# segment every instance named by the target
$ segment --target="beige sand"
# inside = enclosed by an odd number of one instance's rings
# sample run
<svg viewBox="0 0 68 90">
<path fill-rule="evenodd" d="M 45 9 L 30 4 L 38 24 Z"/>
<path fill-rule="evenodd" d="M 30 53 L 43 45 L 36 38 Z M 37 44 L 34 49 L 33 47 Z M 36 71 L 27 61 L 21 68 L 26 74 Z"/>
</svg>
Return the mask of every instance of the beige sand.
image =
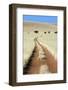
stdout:
<svg viewBox="0 0 68 90">
<path fill-rule="evenodd" d="M 53 25 L 46 23 L 39 23 L 29 22 L 25 22 L 24 25 L 24 61 L 23 59 L 24 65 L 27 63 L 28 63 L 29 58 L 31 55 L 34 48 L 35 46 L 36 53 L 37 56 L 36 56 L 31 59 L 33 59 L 32 62 L 33 60 L 32 64 L 33 68 L 31 69 L 30 69 L 29 73 L 35 74 L 40 73 L 47 73 L 52 72 L 53 73 L 57 72 L 57 60 L 55 59 L 57 55 L 57 34 L 53 33 L 57 31 L 57 25 Z M 38 53 L 39 55 L 39 50 L 40 50 L 38 46 L 36 45 L 35 45 L 34 38 L 35 38 L 38 37 L 39 44 L 38 42 L 38 44 L 42 47 L 44 52 L 45 52 L 47 60 L 43 60 L 43 62 L 39 62 L 40 60 L 39 61 L 39 57 Z M 35 30 L 40 31 L 38 33 L 34 33 L 34 31 L 37 31 Z M 49 34 L 48 31 L 52 32 Z M 47 34 L 44 33 L 45 31 L 46 33 Z M 40 43 L 41 41 L 42 43 L 43 44 Z M 45 69 L 43 68 L 46 67 Z"/>
</svg>

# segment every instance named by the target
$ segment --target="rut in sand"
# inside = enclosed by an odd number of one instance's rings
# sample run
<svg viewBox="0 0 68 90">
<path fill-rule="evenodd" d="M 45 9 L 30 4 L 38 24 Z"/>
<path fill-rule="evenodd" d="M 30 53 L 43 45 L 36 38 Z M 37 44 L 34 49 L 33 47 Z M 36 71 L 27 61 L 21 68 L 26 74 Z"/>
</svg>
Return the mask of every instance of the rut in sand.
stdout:
<svg viewBox="0 0 68 90">
<path fill-rule="evenodd" d="M 35 42 L 35 46 L 29 59 L 26 65 L 24 66 L 23 70 L 23 74 L 39 74 L 52 73 L 57 73 L 57 61 L 54 56 L 55 55 L 51 55 L 53 54 L 46 48 L 48 47 L 46 47 L 37 40 L 37 38 L 34 39 Z"/>
</svg>

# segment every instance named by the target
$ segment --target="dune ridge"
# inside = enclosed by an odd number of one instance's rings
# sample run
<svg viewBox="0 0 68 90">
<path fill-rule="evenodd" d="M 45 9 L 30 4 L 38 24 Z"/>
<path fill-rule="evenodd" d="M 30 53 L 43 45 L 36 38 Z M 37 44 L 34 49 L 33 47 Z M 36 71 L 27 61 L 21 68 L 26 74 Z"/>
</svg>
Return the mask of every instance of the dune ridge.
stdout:
<svg viewBox="0 0 68 90">
<path fill-rule="evenodd" d="M 37 29 L 35 30 L 46 31 L 50 30 L 53 31 L 57 31 L 57 25 L 53 24 L 46 23 L 42 23 L 38 22 L 40 23 L 36 22 L 25 22 L 23 23 L 24 27 L 25 32 L 26 31 L 30 30 L 34 30 Z M 28 28 L 28 29 L 27 30 L 27 28 Z M 43 28 L 43 29 L 42 30 L 42 28 Z"/>
</svg>

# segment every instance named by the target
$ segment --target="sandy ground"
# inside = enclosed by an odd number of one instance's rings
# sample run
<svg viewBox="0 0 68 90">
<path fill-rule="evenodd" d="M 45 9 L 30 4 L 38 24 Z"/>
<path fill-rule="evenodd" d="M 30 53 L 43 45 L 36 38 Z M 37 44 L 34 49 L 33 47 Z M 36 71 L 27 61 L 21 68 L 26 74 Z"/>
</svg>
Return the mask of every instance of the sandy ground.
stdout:
<svg viewBox="0 0 68 90">
<path fill-rule="evenodd" d="M 51 50 L 48 50 L 48 48 L 42 44 L 37 40 L 37 38 L 34 39 L 35 45 L 34 50 L 33 50 L 31 55 L 29 59 L 27 64 L 25 66 L 23 70 L 24 70 L 24 73 L 22 74 L 39 74 L 52 73 L 57 73 L 57 61 L 53 54 L 49 51 Z"/>
<path fill-rule="evenodd" d="M 35 37 L 38 37 L 38 40 L 43 43 L 43 45 L 47 46 L 48 49 L 52 52 L 55 57 L 56 57 L 57 53 L 57 34 L 53 33 L 57 31 L 57 26 L 56 25 L 52 25 L 47 23 L 40 23 L 28 22 L 24 22 L 24 62 L 23 60 L 24 64 L 28 62 L 28 58 L 29 58 L 32 52 L 32 50 L 33 50 L 35 45 L 34 40 Z M 34 31 L 38 31 L 38 33 L 34 33 Z M 47 32 L 50 31 L 50 33 Z M 47 33 L 44 33 L 45 32 Z"/>
</svg>

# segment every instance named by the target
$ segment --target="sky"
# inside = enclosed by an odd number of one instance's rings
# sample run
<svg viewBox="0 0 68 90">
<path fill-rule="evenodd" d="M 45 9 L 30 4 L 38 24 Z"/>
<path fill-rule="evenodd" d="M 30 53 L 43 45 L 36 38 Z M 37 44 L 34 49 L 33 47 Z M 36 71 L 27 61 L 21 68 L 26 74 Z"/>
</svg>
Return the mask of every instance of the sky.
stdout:
<svg viewBox="0 0 68 90">
<path fill-rule="evenodd" d="M 41 22 L 46 23 L 44 22 L 52 24 L 57 24 L 57 16 L 43 16 L 31 15 L 25 15 L 23 16 L 24 20 L 24 21 L 33 22 Z"/>
</svg>

